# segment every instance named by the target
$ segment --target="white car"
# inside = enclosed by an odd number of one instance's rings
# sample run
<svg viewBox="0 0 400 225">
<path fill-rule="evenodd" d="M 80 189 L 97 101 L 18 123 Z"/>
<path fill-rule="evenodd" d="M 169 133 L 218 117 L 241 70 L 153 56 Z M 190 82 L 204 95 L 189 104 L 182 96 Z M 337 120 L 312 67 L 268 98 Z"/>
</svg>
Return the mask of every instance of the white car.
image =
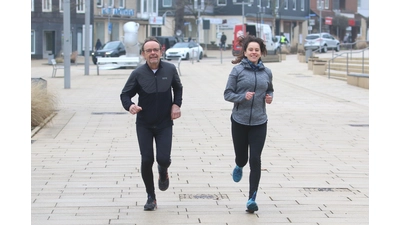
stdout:
<svg viewBox="0 0 400 225">
<path fill-rule="evenodd" d="M 196 60 L 198 56 L 200 60 L 201 59 L 203 58 L 203 48 L 198 44 L 194 42 L 178 42 L 166 51 L 165 55 L 165 59 L 169 60 L 173 59 L 180 58 L 184 60 L 187 60 L 193 57 L 194 57 Z"/>
<path fill-rule="evenodd" d="M 308 49 L 316 50 L 314 49 L 319 49 L 321 45 L 322 52 L 327 52 L 328 49 L 333 49 L 338 52 L 340 49 L 340 42 L 331 35 L 328 33 L 317 33 L 315 34 L 310 34 L 306 36 L 304 47 L 306 51 Z"/>
</svg>

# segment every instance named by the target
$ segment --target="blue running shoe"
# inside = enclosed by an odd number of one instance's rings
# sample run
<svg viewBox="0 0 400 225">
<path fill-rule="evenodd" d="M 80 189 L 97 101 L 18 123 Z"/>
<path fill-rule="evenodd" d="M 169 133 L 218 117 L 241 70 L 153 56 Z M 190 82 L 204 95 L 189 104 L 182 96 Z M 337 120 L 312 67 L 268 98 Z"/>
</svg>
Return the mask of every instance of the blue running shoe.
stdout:
<svg viewBox="0 0 400 225">
<path fill-rule="evenodd" d="M 152 211 L 156 209 L 157 209 L 157 204 L 156 199 L 150 196 L 149 195 L 145 205 L 144 206 L 144 210 L 147 211 Z"/>
<path fill-rule="evenodd" d="M 256 201 L 255 203 L 256 193 L 258 192 L 254 192 L 253 196 L 249 199 L 246 205 L 247 206 L 247 210 L 246 211 L 250 213 L 255 213 L 253 212 L 258 211 L 258 207 Z"/>
<path fill-rule="evenodd" d="M 241 180 L 243 172 L 242 169 L 242 167 L 236 166 L 233 171 L 233 179 L 235 182 L 239 182 Z"/>
</svg>

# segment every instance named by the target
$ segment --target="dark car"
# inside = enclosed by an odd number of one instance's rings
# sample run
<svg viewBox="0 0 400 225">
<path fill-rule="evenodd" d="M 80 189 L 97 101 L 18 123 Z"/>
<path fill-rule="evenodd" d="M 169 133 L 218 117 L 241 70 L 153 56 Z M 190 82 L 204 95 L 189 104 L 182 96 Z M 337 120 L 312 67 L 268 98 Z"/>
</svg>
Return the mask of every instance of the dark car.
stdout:
<svg viewBox="0 0 400 225">
<path fill-rule="evenodd" d="M 92 60 L 94 64 L 97 64 L 97 57 L 118 57 L 122 55 L 125 55 L 126 53 L 125 47 L 121 41 L 110 41 L 105 44 L 99 49 L 92 53 Z"/>
<path fill-rule="evenodd" d="M 163 57 L 165 57 L 165 53 L 167 50 L 178 42 L 182 42 L 182 40 L 180 40 L 177 38 L 173 36 L 156 36 L 155 38 L 160 42 L 161 46 L 162 53 Z"/>
</svg>

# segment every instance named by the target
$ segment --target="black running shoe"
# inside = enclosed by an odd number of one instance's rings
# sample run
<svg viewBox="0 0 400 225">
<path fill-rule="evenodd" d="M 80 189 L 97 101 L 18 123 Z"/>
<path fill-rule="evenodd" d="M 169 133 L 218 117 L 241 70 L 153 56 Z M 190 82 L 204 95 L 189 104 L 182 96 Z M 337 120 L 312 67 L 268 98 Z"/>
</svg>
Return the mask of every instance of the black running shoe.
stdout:
<svg viewBox="0 0 400 225">
<path fill-rule="evenodd" d="M 157 206 L 156 199 L 152 198 L 154 197 L 148 196 L 148 198 L 146 204 L 144 206 L 144 210 L 149 211 L 151 211 L 157 209 Z"/>
<path fill-rule="evenodd" d="M 158 166 L 159 174 L 158 185 L 160 190 L 163 191 L 167 190 L 169 186 L 169 178 L 168 173 L 166 169 L 163 172 L 163 170 L 160 166 L 159 164 Z"/>
</svg>

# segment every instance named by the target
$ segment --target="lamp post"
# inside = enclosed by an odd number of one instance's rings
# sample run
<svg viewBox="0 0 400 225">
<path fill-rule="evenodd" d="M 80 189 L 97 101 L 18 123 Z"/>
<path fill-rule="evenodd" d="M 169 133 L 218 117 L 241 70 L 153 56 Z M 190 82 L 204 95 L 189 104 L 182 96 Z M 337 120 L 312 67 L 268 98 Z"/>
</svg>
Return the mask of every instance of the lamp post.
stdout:
<svg viewBox="0 0 400 225">
<path fill-rule="evenodd" d="M 244 4 L 245 0 L 242 0 L 242 27 L 243 35 L 245 35 L 244 31 L 245 31 L 244 16 Z"/>
<path fill-rule="evenodd" d="M 105 8 L 105 11 L 107 11 L 107 27 L 109 38 L 108 36 L 109 40 L 110 42 L 111 40 L 111 31 L 112 27 L 110 19 L 112 10 L 111 9 L 107 4 L 107 3 L 104 4 Z"/>
<path fill-rule="evenodd" d="M 319 31 L 320 35 L 319 39 L 320 38 L 319 50 L 320 54 L 322 52 L 321 50 L 322 36 L 321 31 L 322 33 L 321 29 L 322 19 L 322 9 L 324 2 L 323 0 L 317 0 L 319 12 Z"/>
</svg>

